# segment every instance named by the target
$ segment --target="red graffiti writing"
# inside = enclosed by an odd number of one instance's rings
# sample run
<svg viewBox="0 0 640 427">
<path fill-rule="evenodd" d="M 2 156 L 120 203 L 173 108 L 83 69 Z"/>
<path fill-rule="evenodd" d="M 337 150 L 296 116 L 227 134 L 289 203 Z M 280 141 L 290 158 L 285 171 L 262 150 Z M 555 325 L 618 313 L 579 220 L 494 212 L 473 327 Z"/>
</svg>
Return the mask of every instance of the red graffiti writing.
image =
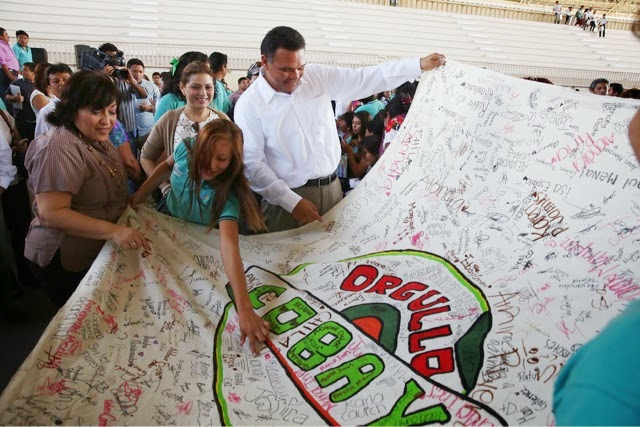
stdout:
<svg viewBox="0 0 640 427">
<path fill-rule="evenodd" d="M 38 392 L 42 395 L 55 395 L 67 389 L 64 379 L 56 382 L 52 382 L 48 376 L 43 384 L 37 387 Z"/>
<path fill-rule="evenodd" d="M 411 282 L 404 284 L 401 278 L 390 275 L 382 275 L 378 277 L 378 269 L 371 265 L 358 265 L 344 280 L 341 285 L 341 289 L 352 292 L 364 292 L 385 295 L 397 301 L 406 301 L 408 310 L 412 313 L 410 317 L 408 328 L 410 332 L 408 343 L 409 352 L 415 355 L 411 362 L 412 367 L 422 375 L 427 378 L 433 375 L 453 372 L 455 368 L 453 346 L 429 351 L 422 341 L 452 335 L 451 327 L 446 325 L 426 330 L 421 319 L 436 314 L 450 311 L 449 299 L 439 292 L 420 282 Z M 432 363 L 436 358 L 438 363 Z"/>
<path fill-rule="evenodd" d="M 103 404 L 103 410 L 102 414 L 98 417 L 98 426 L 107 426 L 109 422 L 116 422 L 116 417 L 111 414 L 111 409 L 112 410 L 114 406 L 114 402 L 110 399 L 106 399 Z"/>
<path fill-rule="evenodd" d="M 106 334 L 114 334 L 118 329 L 118 325 L 113 315 L 105 314 L 104 312 L 98 304 L 97 309 L 97 310 L 100 315 L 105 323 L 107 324 L 108 328 L 106 332 L 108 333 Z"/>
<path fill-rule="evenodd" d="M 190 401 L 190 402 L 181 403 L 177 403 L 177 408 L 180 414 L 181 413 L 187 415 L 189 415 L 192 409 L 193 404 L 194 403 Z"/>
</svg>

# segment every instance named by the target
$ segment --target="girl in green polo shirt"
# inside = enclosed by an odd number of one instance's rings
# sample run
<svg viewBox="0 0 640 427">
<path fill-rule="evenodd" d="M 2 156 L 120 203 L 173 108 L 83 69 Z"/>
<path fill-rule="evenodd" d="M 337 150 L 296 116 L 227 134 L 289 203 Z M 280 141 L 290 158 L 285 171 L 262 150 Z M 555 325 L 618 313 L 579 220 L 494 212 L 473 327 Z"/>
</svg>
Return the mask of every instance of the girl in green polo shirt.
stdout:
<svg viewBox="0 0 640 427">
<path fill-rule="evenodd" d="M 170 179 L 171 188 L 166 197 L 166 205 L 170 215 L 196 223 L 209 226 L 209 231 L 218 226 L 220 237 L 220 251 L 224 267 L 234 294 L 235 304 L 238 313 L 241 333 L 241 345 L 248 337 L 252 352 L 256 355 L 258 342 L 265 342 L 269 333 L 269 324 L 256 314 L 250 302 L 239 247 L 239 233 L 238 222 L 241 215 L 246 220 L 248 228 L 253 231 L 267 230 L 244 173 L 242 132 L 235 124 L 228 120 L 221 119 L 208 122 L 195 138 L 188 138 L 177 144 L 172 155 L 159 165 L 130 199 L 132 207 L 145 200 L 149 194 L 163 182 Z"/>
</svg>

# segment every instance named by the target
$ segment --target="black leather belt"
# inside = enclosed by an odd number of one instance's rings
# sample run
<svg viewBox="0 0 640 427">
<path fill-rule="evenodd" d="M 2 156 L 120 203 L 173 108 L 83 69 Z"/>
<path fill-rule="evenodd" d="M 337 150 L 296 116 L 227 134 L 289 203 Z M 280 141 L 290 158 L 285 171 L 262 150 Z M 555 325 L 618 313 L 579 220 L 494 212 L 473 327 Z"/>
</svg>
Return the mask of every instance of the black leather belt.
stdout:
<svg viewBox="0 0 640 427">
<path fill-rule="evenodd" d="M 330 184 L 337 178 L 337 175 L 334 171 L 334 173 L 328 176 L 315 179 L 308 180 L 304 185 L 306 187 L 321 187 L 326 186 Z"/>
</svg>

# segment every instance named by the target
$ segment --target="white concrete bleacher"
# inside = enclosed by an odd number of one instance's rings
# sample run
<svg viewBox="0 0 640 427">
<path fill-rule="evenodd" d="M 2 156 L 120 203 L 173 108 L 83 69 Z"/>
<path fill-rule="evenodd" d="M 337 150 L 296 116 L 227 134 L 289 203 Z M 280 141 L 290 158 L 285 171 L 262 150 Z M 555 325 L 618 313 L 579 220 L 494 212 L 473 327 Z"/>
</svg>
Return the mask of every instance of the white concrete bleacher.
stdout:
<svg viewBox="0 0 640 427">
<path fill-rule="evenodd" d="M 348 3 L 349 13 L 345 13 L 345 38 L 351 42 L 375 44 L 377 50 L 387 52 L 393 49 L 400 56 L 420 53 L 434 47 L 447 54 L 449 58 L 520 76 L 531 75 L 546 77 L 559 84 L 585 86 L 598 77 L 606 77 L 622 83 L 626 86 L 640 85 L 640 42 L 630 31 L 609 30 L 605 38 L 599 38 L 597 32 L 584 31 L 578 27 L 526 21 L 518 21 L 492 17 L 454 14 L 425 10 L 414 10 L 407 8 Z M 376 21 L 384 23 L 370 38 L 363 28 L 372 28 Z M 401 37 L 404 42 L 395 44 L 387 42 Z M 357 16 L 359 23 L 352 20 Z"/>
<path fill-rule="evenodd" d="M 437 50 L 450 58 L 518 76 L 531 75 L 546 77 L 558 84 L 584 86 L 596 77 L 606 77 L 627 86 L 640 86 L 640 42 L 628 31 L 609 30 L 605 39 L 571 26 L 415 9 L 344 2 L 336 0 L 236 0 L 232 2 L 219 0 L 115 0 L 108 2 L 72 0 L 61 0 L 53 4 L 46 0 L 3 0 L 0 6 L 1 24 L 11 33 L 23 28 L 31 35 L 33 47 L 46 47 L 51 61 L 74 63 L 73 44 L 98 45 L 107 41 L 114 43 L 130 57 L 139 57 L 152 69 L 167 67 L 170 59 L 188 50 L 221 51 L 229 54 L 231 69 L 244 70 L 259 57 L 259 44 L 265 33 L 275 25 L 287 25 L 297 28 L 307 39 L 307 60 L 346 66 L 368 65 L 390 58 L 424 54 Z"/>
<path fill-rule="evenodd" d="M 411 8 L 472 15 L 477 15 L 515 20 L 523 20 L 539 22 L 554 22 L 554 16 L 552 9 L 555 1 L 549 0 L 395 0 L 398 6 Z M 607 13 L 608 25 L 611 29 L 631 30 L 638 8 L 634 0 L 591 0 L 585 4 L 577 0 L 564 0 L 560 2 L 564 10 L 571 5 L 574 9 L 574 13 L 581 5 L 594 8 L 598 14 Z M 370 4 L 382 6 L 389 5 L 391 0 L 339 0 L 343 2 L 350 2 Z"/>
</svg>

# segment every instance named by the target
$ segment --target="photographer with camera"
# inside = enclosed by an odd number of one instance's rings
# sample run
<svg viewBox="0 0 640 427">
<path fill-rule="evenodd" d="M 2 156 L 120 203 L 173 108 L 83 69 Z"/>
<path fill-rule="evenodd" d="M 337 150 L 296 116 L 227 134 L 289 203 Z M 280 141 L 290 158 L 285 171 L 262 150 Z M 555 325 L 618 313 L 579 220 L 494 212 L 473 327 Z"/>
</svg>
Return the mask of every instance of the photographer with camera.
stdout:
<svg viewBox="0 0 640 427">
<path fill-rule="evenodd" d="M 128 133 L 134 138 L 139 136 L 137 131 L 136 116 L 137 100 L 148 98 L 147 90 L 140 85 L 125 66 L 123 52 L 119 51 L 116 46 L 110 43 L 105 43 L 98 47 L 98 50 L 106 55 L 106 64 L 102 71 L 114 78 L 120 97 L 118 118 L 124 125 Z"/>
</svg>

